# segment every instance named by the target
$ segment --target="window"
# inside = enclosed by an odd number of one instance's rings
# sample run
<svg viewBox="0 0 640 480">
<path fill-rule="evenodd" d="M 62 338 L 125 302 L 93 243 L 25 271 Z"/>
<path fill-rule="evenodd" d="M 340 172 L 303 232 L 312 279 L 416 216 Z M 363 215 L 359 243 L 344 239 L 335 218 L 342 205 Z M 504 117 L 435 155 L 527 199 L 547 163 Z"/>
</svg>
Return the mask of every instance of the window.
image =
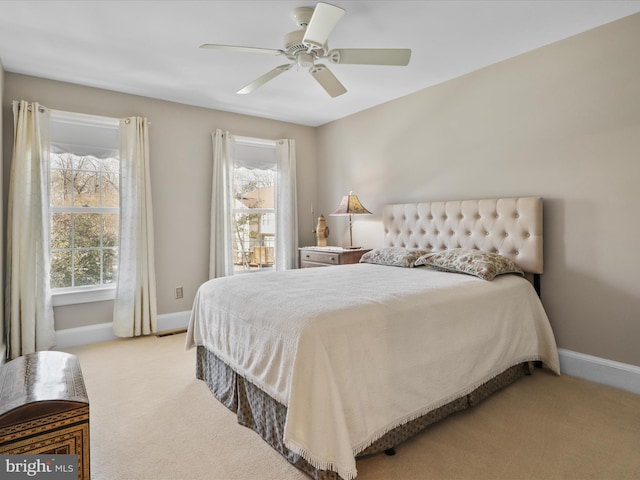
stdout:
<svg viewBox="0 0 640 480">
<path fill-rule="evenodd" d="M 275 142 L 266 140 L 249 139 L 235 136 L 234 173 L 234 184 L 232 210 L 233 258 L 235 273 L 248 272 L 274 268 L 275 258 L 276 206 L 275 198 L 276 188 L 276 165 Z"/>
<path fill-rule="evenodd" d="M 117 279 L 119 220 L 119 120 L 115 119 L 52 111 L 50 127 L 51 152 L 50 157 L 50 183 L 51 287 L 55 305 L 113 298 L 113 293 L 96 294 L 95 290 L 113 288 Z"/>
</svg>

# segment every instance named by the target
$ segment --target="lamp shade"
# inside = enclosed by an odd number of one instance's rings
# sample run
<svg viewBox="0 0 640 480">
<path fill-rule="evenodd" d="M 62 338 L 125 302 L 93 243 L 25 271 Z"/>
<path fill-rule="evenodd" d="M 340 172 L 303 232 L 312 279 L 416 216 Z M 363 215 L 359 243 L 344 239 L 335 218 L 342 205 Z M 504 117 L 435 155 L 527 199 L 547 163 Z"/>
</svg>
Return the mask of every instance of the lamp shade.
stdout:
<svg viewBox="0 0 640 480">
<path fill-rule="evenodd" d="M 372 214 L 361 203 L 357 196 L 351 193 L 343 197 L 338 207 L 333 211 L 331 215 L 344 215 L 367 214 Z"/>
<path fill-rule="evenodd" d="M 353 247 L 352 222 L 352 215 L 363 214 L 372 214 L 361 203 L 356 195 L 353 195 L 351 191 L 348 195 L 344 196 L 340 204 L 331 215 L 349 215 L 349 236 L 350 244 L 348 248 L 355 249 L 360 247 Z"/>
</svg>

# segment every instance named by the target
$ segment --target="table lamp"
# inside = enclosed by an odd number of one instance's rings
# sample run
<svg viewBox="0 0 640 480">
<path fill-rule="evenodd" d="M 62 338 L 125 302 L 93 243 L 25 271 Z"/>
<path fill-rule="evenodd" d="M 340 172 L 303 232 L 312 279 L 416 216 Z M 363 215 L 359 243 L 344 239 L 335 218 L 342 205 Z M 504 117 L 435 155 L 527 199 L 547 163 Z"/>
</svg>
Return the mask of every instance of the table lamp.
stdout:
<svg viewBox="0 0 640 480">
<path fill-rule="evenodd" d="M 349 195 L 345 195 L 342 199 L 341 202 L 334 212 L 331 213 L 332 216 L 345 215 L 349 215 L 349 223 L 350 245 L 345 248 L 353 249 L 357 249 L 361 247 L 353 246 L 352 235 L 352 215 L 371 214 L 361 203 L 357 196 L 349 192 Z"/>
</svg>

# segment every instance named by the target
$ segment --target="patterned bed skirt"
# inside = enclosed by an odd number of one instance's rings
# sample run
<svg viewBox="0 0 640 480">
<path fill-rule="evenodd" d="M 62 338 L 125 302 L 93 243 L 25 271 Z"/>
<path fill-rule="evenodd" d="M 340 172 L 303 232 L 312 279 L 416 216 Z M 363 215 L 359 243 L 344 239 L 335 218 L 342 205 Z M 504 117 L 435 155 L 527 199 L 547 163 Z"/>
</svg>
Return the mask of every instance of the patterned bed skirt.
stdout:
<svg viewBox="0 0 640 480">
<path fill-rule="evenodd" d="M 300 456 L 292 452 L 284 445 L 283 436 L 287 408 L 240 375 L 204 347 L 198 345 L 197 350 L 196 377 L 205 382 L 218 400 L 237 415 L 238 423 L 254 430 L 289 462 L 316 480 L 342 480 L 336 472 L 316 469 Z M 533 372 L 533 362 L 527 362 L 510 368 L 482 385 L 470 393 L 390 431 L 358 455 L 360 457 L 384 451 L 394 447 L 403 441 L 415 435 L 428 426 L 454 413 L 476 405 L 496 391 L 512 383 L 524 375 Z"/>
</svg>

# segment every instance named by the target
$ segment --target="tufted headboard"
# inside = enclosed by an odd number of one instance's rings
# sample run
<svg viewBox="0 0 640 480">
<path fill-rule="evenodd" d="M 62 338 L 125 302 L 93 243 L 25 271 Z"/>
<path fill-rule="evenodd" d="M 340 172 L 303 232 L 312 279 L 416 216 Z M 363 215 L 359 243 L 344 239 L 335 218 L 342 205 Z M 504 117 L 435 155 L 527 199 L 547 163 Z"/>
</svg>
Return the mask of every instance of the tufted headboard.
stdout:
<svg viewBox="0 0 640 480">
<path fill-rule="evenodd" d="M 395 204 L 385 206 L 382 214 L 385 233 L 384 245 L 413 248 L 424 248 L 438 251 L 455 248 L 469 248 L 498 253 L 515 261 L 524 272 L 539 274 L 543 273 L 542 197 L 519 197 L 510 198 Z"/>
</svg>

